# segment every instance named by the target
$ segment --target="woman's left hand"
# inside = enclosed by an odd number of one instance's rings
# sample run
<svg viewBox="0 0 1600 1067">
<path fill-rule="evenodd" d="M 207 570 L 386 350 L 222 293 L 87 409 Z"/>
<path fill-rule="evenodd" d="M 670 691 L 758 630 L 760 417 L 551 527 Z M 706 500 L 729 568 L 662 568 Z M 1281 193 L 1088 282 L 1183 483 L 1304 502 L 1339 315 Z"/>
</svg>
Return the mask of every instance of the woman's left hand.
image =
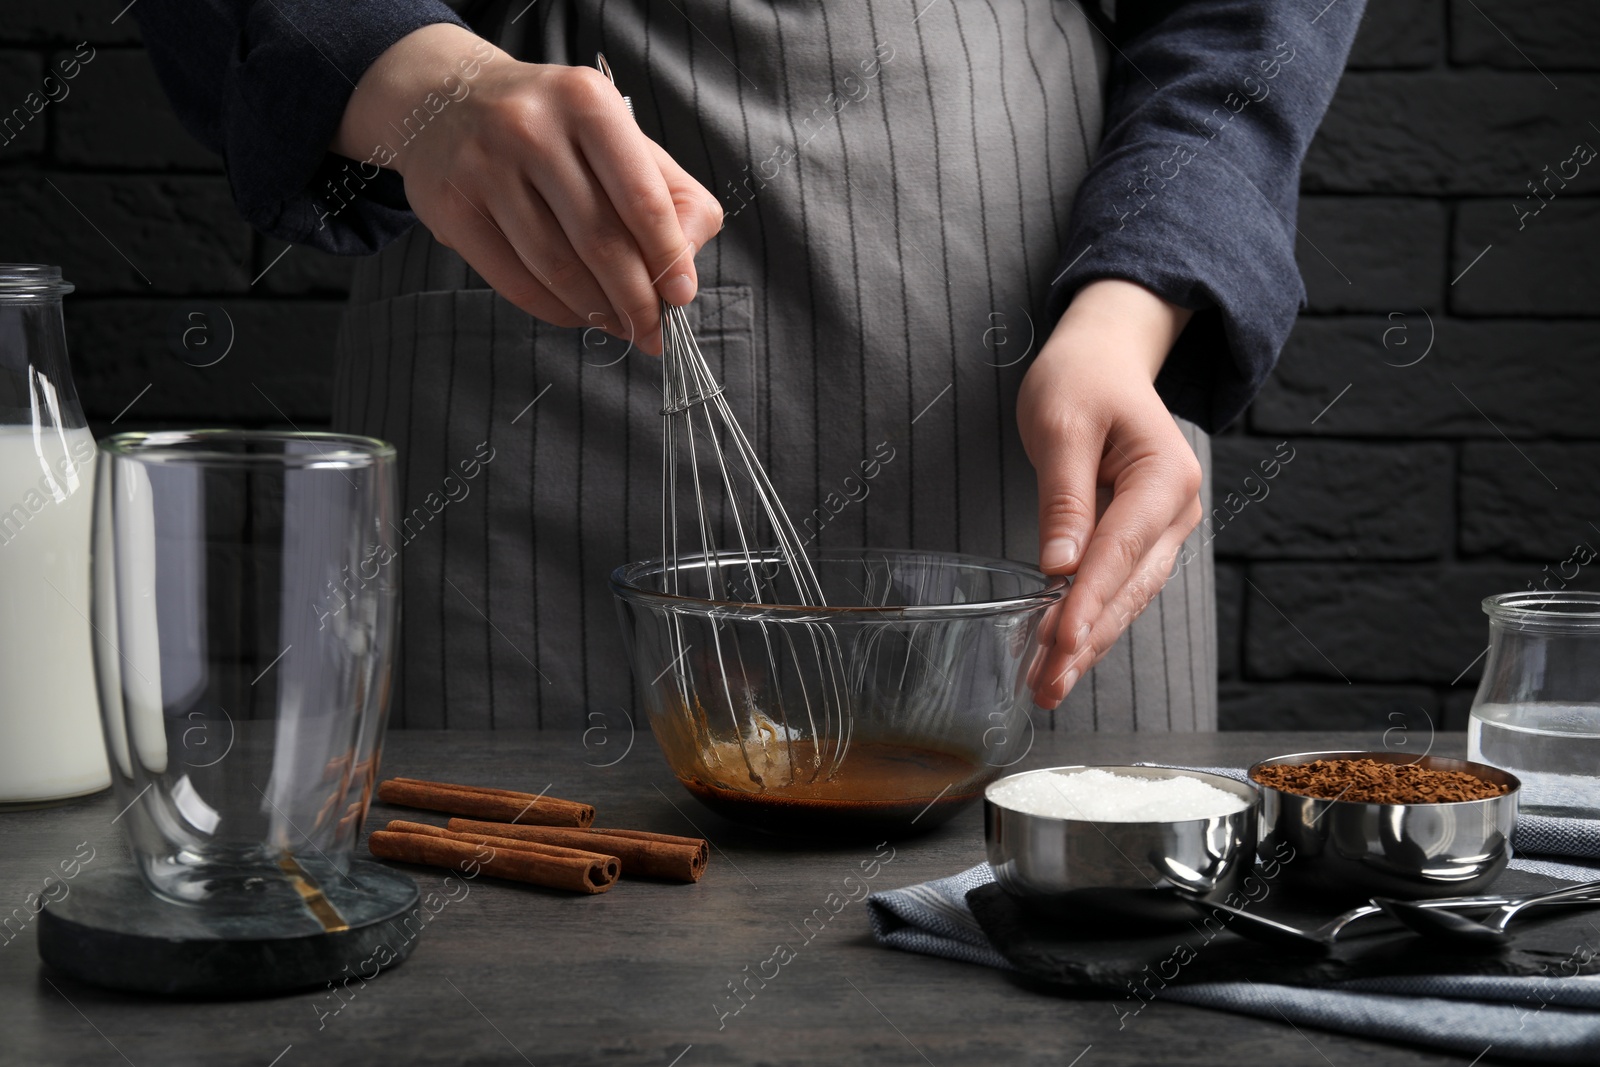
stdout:
<svg viewBox="0 0 1600 1067">
<path fill-rule="evenodd" d="M 1191 314 L 1131 282 L 1110 279 L 1091 282 L 1079 291 L 1025 376 L 1017 403 L 1021 439 L 1038 475 L 1041 569 L 1050 574 L 1075 575 L 1068 597 L 1050 617 L 1029 679 L 1038 707 L 1056 707 L 1082 675 L 1108 652 L 1122 632 L 1162 589 L 1182 543 L 1200 520 L 1201 469 L 1197 458 L 1154 388 L 1155 375 Z"/>
</svg>

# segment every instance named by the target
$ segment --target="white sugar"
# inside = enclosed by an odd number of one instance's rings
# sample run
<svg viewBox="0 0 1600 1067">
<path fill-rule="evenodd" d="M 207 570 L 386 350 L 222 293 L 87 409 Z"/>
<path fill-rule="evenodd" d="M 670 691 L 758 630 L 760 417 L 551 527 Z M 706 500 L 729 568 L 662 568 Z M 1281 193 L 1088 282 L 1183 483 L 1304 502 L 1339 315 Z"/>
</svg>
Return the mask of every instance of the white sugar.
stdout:
<svg viewBox="0 0 1600 1067">
<path fill-rule="evenodd" d="M 1030 815 L 1101 822 L 1169 822 L 1217 817 L 1241 811 L 1250 805 L 1249 800 L 1190 776 L 1150 778 L 1116 774 L 1102 769 L 1089 769 L 1067 772 L 1041 771 L 1017 775 L 991 786 L 988 796 L 998 805 Z"/>
</svg>

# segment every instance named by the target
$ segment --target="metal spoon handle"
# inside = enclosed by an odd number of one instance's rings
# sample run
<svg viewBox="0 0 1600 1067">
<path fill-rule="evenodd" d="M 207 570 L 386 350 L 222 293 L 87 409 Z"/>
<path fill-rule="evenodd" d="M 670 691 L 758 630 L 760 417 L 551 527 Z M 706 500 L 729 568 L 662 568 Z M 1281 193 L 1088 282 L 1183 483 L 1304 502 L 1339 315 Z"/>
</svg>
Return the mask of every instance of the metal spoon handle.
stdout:
<svg viewBox="0 0 1600 1067">
<path fill-rule="evenodd" d="M 1237 933 L 1253 940 L 1292 950 L 1323 952 L 1327 950 L 1327 942 L 1301 929 L 1225 903 L 1208 900 L 1200 895 L 1176 888 L 1170 891 L 1202 911 L 1219 912 L 1241 921 L 1233 929 Z"/>
<path fill-rule="evenodd" d="M 1524 908 L 1539 905 L 1566 902 L 1572 902 L 1600 894 L 1600 880 L 1577 884 L 1547 893 L 1510 902 L 1500 908 L 1486 924 L 1497 930 L 1503 931 L 1512 918 Z"/>
</svg>

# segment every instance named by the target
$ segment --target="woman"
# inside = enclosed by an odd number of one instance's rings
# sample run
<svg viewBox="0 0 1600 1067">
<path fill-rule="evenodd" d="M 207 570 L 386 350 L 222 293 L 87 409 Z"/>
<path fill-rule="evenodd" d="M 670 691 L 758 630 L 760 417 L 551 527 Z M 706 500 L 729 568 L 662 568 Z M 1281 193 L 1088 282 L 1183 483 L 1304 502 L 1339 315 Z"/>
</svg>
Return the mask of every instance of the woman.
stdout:
<svg viewBox="0 0 1600 1067">
<path fill-rule="evenodd" d="M 658 299 L 690 306 L 698 337 L 785 501 L 820 545 L 901 545 L 1023 558 L 1076 578 L 1034 692 L 1064 729 L 1208 729 L 1216 726 L 1210 545 L 1194 529 L 1204 510 L 1208 430 L 1234 418 L 1268 374 L 1303 297 L 1292 254 L 1298 165 L 1335 86 L 1362 6 L 1223 0 L 1116 5 L 1114 21 L 1069 0 L 870 0 L 842 6 L 810 0 L 555 0 L 467 5 L 459 14 L 432 0 L 323 6 L 307 0 L 236 4 L 146 0 L 136 10 L 165 85 L 192 131 L 223 154 L 242 215 L 264 232 L 338 252 L 363 253 L 340 343 L 334 425 L 400 445 L 407 521 L 396 537 L 406 595 L 396 722 L 409 726 L 581 726 L 632 698 L 604 578 L 616 563 L 653 554 L 659 518 L 659 367 Z M 637 112 L 589 62 L 603 51 Z"/>
</svg>

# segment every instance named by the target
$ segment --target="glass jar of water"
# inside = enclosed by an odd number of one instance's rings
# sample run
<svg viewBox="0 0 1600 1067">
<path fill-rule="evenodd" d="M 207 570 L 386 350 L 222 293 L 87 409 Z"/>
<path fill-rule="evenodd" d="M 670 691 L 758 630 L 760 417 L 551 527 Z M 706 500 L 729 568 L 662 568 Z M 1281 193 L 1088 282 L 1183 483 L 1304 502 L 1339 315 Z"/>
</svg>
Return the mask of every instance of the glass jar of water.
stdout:
<svg viewBox="0 0 1600 1067">
<path fill-rule="evenodd" d="M 1469 717 L 1469 757 L 1514 772 L 1525 783 L 1518 809 L 1529 814 L 1600 819 L 1600 593 L 1524 591 L 1485 598 L 1482 608 L 1490 619 L 1490 639 L 1485 666 Z"/>
</svg>

